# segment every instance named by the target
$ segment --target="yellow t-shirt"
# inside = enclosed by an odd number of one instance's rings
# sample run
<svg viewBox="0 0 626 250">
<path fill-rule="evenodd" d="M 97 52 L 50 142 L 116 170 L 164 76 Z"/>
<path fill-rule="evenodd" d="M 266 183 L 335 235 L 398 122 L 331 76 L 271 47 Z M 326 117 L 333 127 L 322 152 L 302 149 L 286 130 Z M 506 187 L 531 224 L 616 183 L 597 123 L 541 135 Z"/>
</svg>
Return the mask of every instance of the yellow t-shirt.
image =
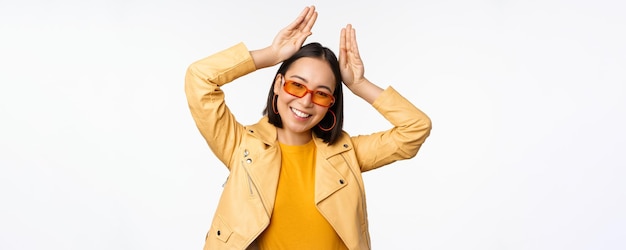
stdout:
<svg viewBox="0 0 626 250">
<path fill-rule="evenodd" d="M 316 208 L 314 199 L 315 185 L 315 169 L 316 149 L 315 144 L 312 139 L 308 144 L 295 146 L 280 144 L 282 155 L 282 163 L 274 207 L 269 225 L 259 238 L 259 245 L 261 249 L 296 249 L 301 250 L 312 249 L 347 250 L 346 246 L 332 227 Z"/>
</svg>

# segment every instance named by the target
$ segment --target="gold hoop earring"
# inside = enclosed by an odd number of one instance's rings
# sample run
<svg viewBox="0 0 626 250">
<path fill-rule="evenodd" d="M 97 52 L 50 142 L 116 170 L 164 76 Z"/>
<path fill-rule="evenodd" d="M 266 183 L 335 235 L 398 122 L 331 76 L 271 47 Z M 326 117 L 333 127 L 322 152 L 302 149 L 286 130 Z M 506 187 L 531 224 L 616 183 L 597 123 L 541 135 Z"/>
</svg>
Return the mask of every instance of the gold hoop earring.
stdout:
<svg viewBox="0 0 626 250">
<path fill-rule="evenodd" d="M 335 113 L 331 110 L 327 110 L 329 111 L 333 118 L 333 123 L 331 127 L 329 128 L 324 128 L 319 124 L 322 122 L 318 123 L 318 127 L 322 130 L 326 132 L 330 131 L 335 127 L 336 123 L 336 117 Z"/>
<path fill-rule="evenodd" d="M 272 101 L 272 109 L 274 114 L 279 114 L 278 110 L 277 109 L 277 99 L 278 95 L 274 95 Z"/>
</svg>

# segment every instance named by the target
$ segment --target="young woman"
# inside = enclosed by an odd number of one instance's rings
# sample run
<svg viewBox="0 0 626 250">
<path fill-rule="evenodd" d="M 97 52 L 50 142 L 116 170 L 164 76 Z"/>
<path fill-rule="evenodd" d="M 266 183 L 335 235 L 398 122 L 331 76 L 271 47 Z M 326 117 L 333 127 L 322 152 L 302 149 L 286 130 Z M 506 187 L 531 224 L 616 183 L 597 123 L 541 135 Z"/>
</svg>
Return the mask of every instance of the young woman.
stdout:
<svg viewBox="0 0 626 250">
<path fill-rule="evenodd" d="M 402 159 L 413 158 L 430 133 L 431 123 L 428 117 L 392 88 L 382 89 L 364 77 L 364 67 L 359 55 L 354 29 L 349 24 L 341 30 L 339 61 L 333 52 L 317 43 L 303 44 L 317 18 L 317 11 L 312 6 L 304 9 L 295 21 L 280 31 L 269 47 L 250 51 L 241 43 L 193 63 L 187 70 L 185 88 L 191 113 L 201 133 L 216 156 L 223 162 L 230 172 L 206 239 L 205 249 L 370 249 L 366 203 L 362 173 Z M 238 123 L 225 104 L 221 86 L 256 70 L 272 66 L 282 62 L 271 84 L 264 115 L 258 123 L 248 126 Z M 342 130 L 343 118 L 342 81 L 351 92 L 367 101 L 385 118 L 393 124 L 393 128 L 368 135 L 351 136 Z"/>
</svg>

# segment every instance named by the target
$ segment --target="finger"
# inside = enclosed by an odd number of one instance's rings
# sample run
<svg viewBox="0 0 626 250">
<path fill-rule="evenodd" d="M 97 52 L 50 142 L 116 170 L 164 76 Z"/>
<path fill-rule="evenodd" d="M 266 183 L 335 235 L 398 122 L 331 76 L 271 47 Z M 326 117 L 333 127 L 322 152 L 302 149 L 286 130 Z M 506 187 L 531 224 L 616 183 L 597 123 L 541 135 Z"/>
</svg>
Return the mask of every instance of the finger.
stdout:
<svg viewBox="0 0 626 250">
<path fill-rule="evenodd" d="M 351 24 L 348 24 L 345 29 L 346 30 L 344 40 L 345 38 L 345 44 L 347 55 L 348 56 L 352 56 L 352 34 L 353 31 L 352 26 Z"/>
<path fill-rule="evenodd" d="M 347 28 L 346 40 L 347 40 L 346 44 L 347 48 L 347 52 L 350 60 L 351 60 L 351 63 L 358 63 L 358 60 L 360 60 L 359 55 L 358 47 L 356 43 L 356 39 L 355 30 L 350 24 Z"/>
<path fill-rule="evenodd" d="M 292 30 L 298 28 L 302 23 L 305 19 L 308 14 L 310 9 L 309 7 L 305 7 L 295 20 L 286 27 L 287 30 Z"/>
<path fill-rule="evenodd" d="M 310 32 L 312 28 L 316 21 L 318 14 L 314 9 L 314 7 L 312 7 L 313 9 L 311 12 L 311 16 L 307 17 L 309 18 L 304 20 L 306 20 L 306 23 L 303 29 L 303 32 Z"/>
<path fill-rule="evenodd" d="M 355 57 L 358 58 L 360 57 L 360 55 L 356 38 L 356 31 L 353 27 L 351 30 L 350 38 L 351 44 L 351 49 L 354 54 Z"/>
<path fill-rule="evenodd" d="M 300 30 L 301 30 L 305 29 L 312 16 L 315 12 L 315 10 L 313 6 L 309 6 L 305 8 L 305 11 L 307 12 L 303 12 L 304 16 L 304 17 L 300 22 L 295 29 Z"/>
<path fill-rule="evenodd" d="M 303 22 L 301 23 L 297 29 L 300 31 L 295 37 L 295 41 L 298 46 L 302 46 L 302 45 L 306 39 L 307 38 L 312 34 L 311 30 L 316 20 L 318 15 L 316 11 L 314 6 L 311 6 L 309 11 Z"/>
<path fill-rule="evenodd" d="M 339 61 L 341 66 L 345 65 L 346 61 L 346 28 L 342 28 L 341 30 L 340 37 L 340 42 Z"/>
</svg>

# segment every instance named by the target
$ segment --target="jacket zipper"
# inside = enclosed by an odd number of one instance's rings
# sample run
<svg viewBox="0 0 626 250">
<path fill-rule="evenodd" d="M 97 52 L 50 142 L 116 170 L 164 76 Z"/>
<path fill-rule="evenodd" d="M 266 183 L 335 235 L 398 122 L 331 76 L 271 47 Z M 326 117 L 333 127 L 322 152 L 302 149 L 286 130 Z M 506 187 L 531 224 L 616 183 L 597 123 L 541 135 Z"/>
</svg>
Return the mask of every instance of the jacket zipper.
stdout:
<svg viewBox="0 0 626 250">
<path fill-rule="evenodd" d="M 249 174 L 247 174 L 248 178 L 248 185 L 249 191 L 249 195 L 252 196 L 254 195 L 252 187 L 254 185 L 251 177 Z"/>
<path fill-rule="evenodd" d="M 261 202 L 264 210 L 269 219 L 270 215 L 271 214 L 269 214 L 262 197 L 257 187 L 253 181 L 249 173 L 247 173 L 248 177 L 248 181 L 250 194 L 251 196 L 255 194 L 254 193 L 253 191 L 256 191 Z"/>
<path fill-rule="evenodd" d="M 257 187 L 253 181 L 247 167 L 244 166 L 242 161 L 242 165 L 246 172 L 246 173 L 248 180 L 248 185 L 250 196 L 251 196 L 255 195 L 253 191 L 256 191 L 263 207 L 263 209 L 266 213 L 269 219 L 271 216 L 268 212 L 267 207 L 266 207 L 263 199 Z M 257 233 L 252 237 L 252 241 L 248 242 L 245 244 L 246 248 L 250 246 L 266 228 L 268 224 L 264 224 L 266 225 L 263 225 L 263 230 L 262 230 Z"/>
<path fill-rule="evenodd" d="M 247 168 L 244 164 L 245 164 L 244 160 L 242 158 L 241 163 L 241 165 L 244 169 L 246 172 L 247 177 L 248 181 L 248 185 L 249 195 L 252 196 L 254 195 L 252 187 L 253 183 L 250 175 Z"/>
</svg>

